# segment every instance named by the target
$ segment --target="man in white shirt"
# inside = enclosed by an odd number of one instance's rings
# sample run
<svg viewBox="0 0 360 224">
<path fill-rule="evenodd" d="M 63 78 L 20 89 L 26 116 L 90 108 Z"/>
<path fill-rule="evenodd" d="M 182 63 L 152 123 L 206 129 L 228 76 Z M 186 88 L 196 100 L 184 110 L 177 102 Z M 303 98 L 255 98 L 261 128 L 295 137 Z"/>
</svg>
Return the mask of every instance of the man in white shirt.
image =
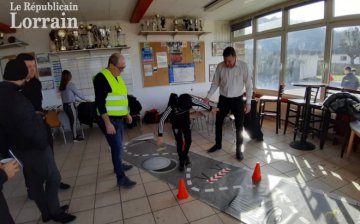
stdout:
<svg viewBox="0 0 360 224">
<path fill-rule="evenodd" d="M 236 156 L 239 161 L 243 160 L 244 157 L 241 151 L 241 147 L 243 142 L 242 132 L 243 128 L 244 113 L 249 113 L 251 109 L 251 103 L 253 87 L 251 74 L 248 73 L 248 68 L 246 63 L 236 59 L 236 53 L 233 47 L 228 47 L 224 49 L 223 54 L 224 61 L 218 64 L 212 82 L 211 87 L 206 98 L 204 99 L 207 103 L 219 86 L 220 93 L 218 106 L 219 110 L 216 115 L 216 144 L 207 151 L 210 153 L 214 152 L 222 148 L 222 128 L 224 119 L 228 114 L 231 111 L 235 118 L 236 136 Z M 244 88 L 246 89 L 246 103 L 244 108 L 243 98 Z"/>
</svg>

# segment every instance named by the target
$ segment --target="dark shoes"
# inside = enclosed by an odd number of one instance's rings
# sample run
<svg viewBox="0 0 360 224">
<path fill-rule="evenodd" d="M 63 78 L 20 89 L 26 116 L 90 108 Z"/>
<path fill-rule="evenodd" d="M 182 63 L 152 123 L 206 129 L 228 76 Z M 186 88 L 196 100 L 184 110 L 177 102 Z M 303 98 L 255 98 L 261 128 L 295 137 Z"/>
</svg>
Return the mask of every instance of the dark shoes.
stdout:
<svg viewBox="0 0 360 224">
<path fill-rule="evenodd" d="M 215 145 L 213 146 L 206 152 L 210 153 L 214 152 L 218 150 L 221 150 L 221 146 L 220 148 Z"/>
<path fill-rule="evenodd" d="M 136 182 L 135 181 L 131 181 L 128 177 L 124 176 L 119 182 L 118 180 L 117 186 L 120 187 L 126 188 L 129 189 L 135 186 L 136 184 Z"/>
<path fill-rule="evenodd" d="M 76 219 L 76 216 L 69 214 L 64 212 L 57 216 L 52 218 L 53 221 L 63 223 L 67 223 L 72 221 Z"/>
<path fill-rule="evenodd" d="M 236 150 L 236 158 L 240 161 L 242 161 L 244 158 L 243 153 L 241 151 L 241 147 L 237 147 Z"/>
<path fill-rule="evenodd" d="M 133 165 L 128 164 L 124 164 L 123 162 L 123 170 L 126 171 L 127 171 L 133 168 Z"/>
<path fill-rule="evenodd" d="M 76 216 L 75 216 L 64 212 L 56 216 L 52 217 L 44 217 L 43 216 L 42 221 L 46 223 L 47 222 L 51 220 L 52 220 L 56 222 L 63 223 L 67 223 L 72 221 L 76 219 Z"/>
<path fill-rule="evenodd" d="M 62 182 L 60 182 L 59 190 L 60 189 L 65 190 L 70 188 L 70 185 Z"/>
<path fill-rule="evenodd" d="M 74 138 L 73 139 L 74 143 L 75 142 L 83 141 L 85 139 L 81 136 L 79 135 Z"/>
</svg>

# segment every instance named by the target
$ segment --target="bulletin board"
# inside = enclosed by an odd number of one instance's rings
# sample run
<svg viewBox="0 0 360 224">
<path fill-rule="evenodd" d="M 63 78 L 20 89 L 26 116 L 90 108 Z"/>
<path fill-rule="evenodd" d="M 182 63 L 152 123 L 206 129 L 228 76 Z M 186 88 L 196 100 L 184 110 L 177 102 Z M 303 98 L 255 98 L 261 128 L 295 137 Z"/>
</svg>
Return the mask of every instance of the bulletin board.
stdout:
<svg viewBox="0 0 360 224">
<path fill-rule="evenodd" d="M 174 41 L 172 42 L 144 42 L 140 43 L 140 47 L 141 63 L 143 75 L 144 87 L 159 86 L 176 84 L 205 82 L 205 53 L 204 42 L 200 41 Z M 184 76 L 180 75 L 184 74 Z"/>
</svg>

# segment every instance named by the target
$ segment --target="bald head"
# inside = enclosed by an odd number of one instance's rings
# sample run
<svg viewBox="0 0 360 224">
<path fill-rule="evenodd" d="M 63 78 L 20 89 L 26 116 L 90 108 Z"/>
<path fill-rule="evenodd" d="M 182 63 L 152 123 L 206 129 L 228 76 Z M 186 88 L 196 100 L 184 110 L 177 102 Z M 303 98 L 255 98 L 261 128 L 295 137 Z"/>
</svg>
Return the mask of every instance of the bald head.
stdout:
<svg viewBox="0 0 360 224">
<path fill-rule="evenodd" d="M 123 71 L 126 66 L 125 62 L 125 58 L 119 53 L 113 53 L 109 58 L 108 64 L 108 68 L 114 76 L 118 76 Z"/>
</svg>

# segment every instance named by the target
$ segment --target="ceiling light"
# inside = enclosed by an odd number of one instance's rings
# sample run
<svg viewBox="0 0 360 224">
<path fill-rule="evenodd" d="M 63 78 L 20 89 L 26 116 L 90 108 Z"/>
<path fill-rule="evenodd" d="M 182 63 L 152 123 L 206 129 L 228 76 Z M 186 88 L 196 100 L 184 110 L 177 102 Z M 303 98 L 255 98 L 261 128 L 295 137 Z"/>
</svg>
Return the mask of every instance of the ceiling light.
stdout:
<svg viewBox="0 0 360 224">
<path fill-rule="evenodd" d="M 233 0 L 215 0 L 205 6 L 204 7 L 204 11 L 211 12 L 219 8 L 232 1 Z"/>
</svg>

